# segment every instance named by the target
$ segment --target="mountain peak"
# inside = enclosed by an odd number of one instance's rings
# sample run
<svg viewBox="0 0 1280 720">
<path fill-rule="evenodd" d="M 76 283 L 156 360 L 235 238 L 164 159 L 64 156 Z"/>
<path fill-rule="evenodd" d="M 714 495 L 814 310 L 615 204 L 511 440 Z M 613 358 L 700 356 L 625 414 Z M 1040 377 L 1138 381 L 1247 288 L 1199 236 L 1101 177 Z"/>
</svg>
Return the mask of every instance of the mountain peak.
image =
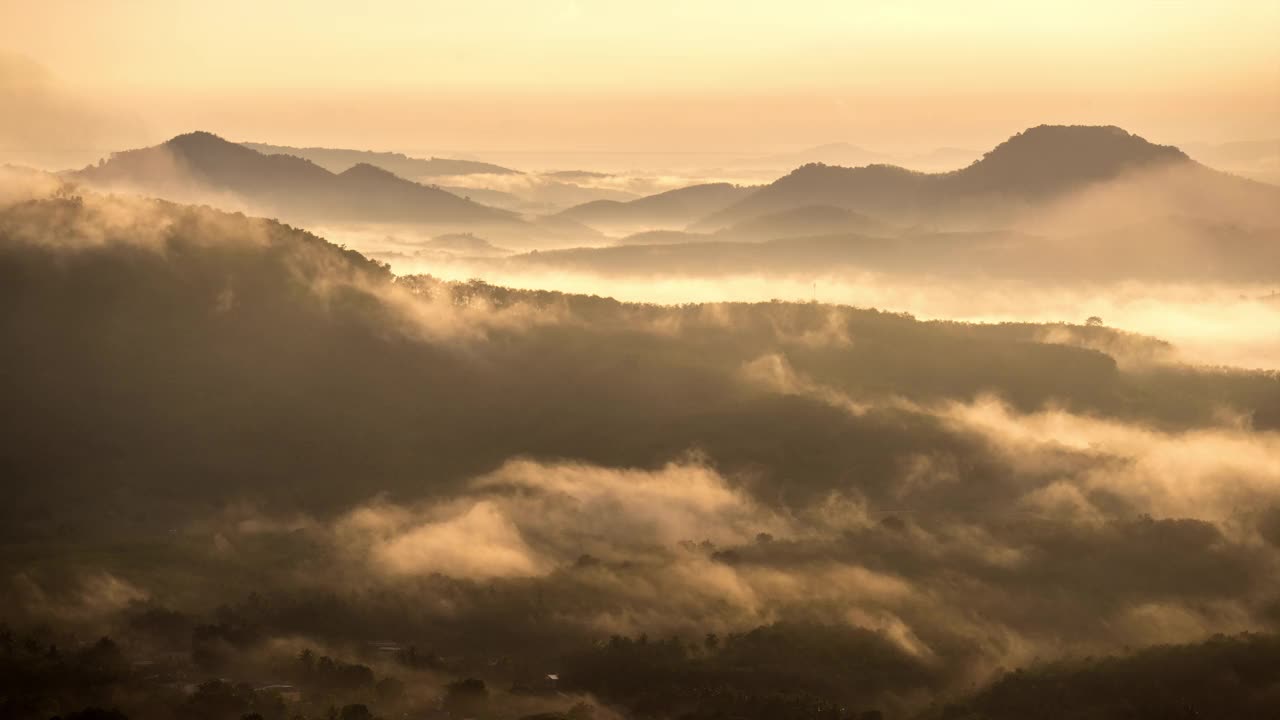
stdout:
<svg viewBox="0 0 1280 720">
<path fill-rule="evenodd" d="M 385 179 L 389 178 L 400 179 L 395 174 L 385 169 L 366 162 L 359 162 L 338 175 L 350 178 L 368 178 Z"/>
<path fill-rule="evenodd" d="M 1176 147 L 1155 144 L 1115 126 L 1087 126 L 1041 125 L 1023 131 L 1001 143 L 969 167 L 961 171 L 977 189 L 1017 188 L 1030 194 L 1051 192 L 1082 183 L 1113 178 L 1131 170 L 1190 161 L 1189 157 Z"/>
<path fill-rule="evenodd" d="M 159 146 L 174 156 L 183 158 L 197 165 L 252 162 L 259 153 L 207 131 L 194 131 L 173 137 Z"/>
<path fill-rule="evenodd" d="M 870 164 L 852 168 L 815 162 L 801 165 L 779 180 L 799 187 L 809 183 L 820 183 L 832 181 L 846 182 L 853 178 L 865 181 L 873 181 L 879 179 L 887 179 L 910 178 L 922 176 L 922 174 L 899 166 L 884 164 Z"/>
<path fill-rule="evenodd" d="M 206 131 L 193 131 L 175 136 L 164 143 L 163 146 L 182 149 L 219 147 L 230 145 L 237 145 L 213 133 Z"/>
<path fill-rule="evenodd" d="M 197 139 L 208 139 L 225 141 L 224 139 L 212 132 L 201 130 L 196 130 L 177 135 L 170 139 L 167 143 L 177 143 Z"/>
<path fill-rule="evenodd" d="M 987 153 L 986 157 L 1009 155 L 1022 152 L 1051 152 L 1057 155 L 1064 155 L 1084 151 L 1092 155 L 1105 154 L 1121 157 L 1161 160 L 1174 159 L 1189 159 L 1182 151 L 1175 147 L 1154 144 L 1117 126 L 1051 125 L 1046 124 L 1029 128 L 1003 142 Z"/>
<path fill-rule="evenodd" d="M 437 188 L 420 185 L 367 162 L 358 163 L 337 175 L 307 159 L 287 154 L 266 154 L 206 131 L 197 131 L 175 136 L 161 145 L 113 154 L 109 160 L 79 171 L 75 177 L 94 183 L 141 188 L 159 196 L 185 198 L 192 187 L 223 192 L 294 218 L 352 219 L 385 221 L 450 222 L 462 220 L 513 221 L 515 216 L 455 196 Z"/>
</svg>

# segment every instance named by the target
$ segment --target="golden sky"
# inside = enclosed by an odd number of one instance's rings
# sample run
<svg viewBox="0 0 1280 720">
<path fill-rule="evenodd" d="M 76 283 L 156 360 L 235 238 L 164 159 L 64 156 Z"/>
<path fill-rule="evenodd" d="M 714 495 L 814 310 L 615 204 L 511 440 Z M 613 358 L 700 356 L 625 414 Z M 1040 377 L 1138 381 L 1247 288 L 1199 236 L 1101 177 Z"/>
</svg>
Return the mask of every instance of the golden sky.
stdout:
<svg viewBox="0 0 1280 720">
<path fill-rule="evenodd" d="M 1272 137 L 1280 123 L 1280 8 L 1278 0 L 909 2 L 702 0 L 526 0 L 253 2 L 0 0 L 0 55 L 43 65 L 62 91 L 149 139 L 200 127 L 238 139 L 393 148 L 596 149 L 748 151 L 776 150 L 838 140 L 878 147 L 984 146 L 1039 122 L 1113 123 L 1167 142 Z"/>
</svg>

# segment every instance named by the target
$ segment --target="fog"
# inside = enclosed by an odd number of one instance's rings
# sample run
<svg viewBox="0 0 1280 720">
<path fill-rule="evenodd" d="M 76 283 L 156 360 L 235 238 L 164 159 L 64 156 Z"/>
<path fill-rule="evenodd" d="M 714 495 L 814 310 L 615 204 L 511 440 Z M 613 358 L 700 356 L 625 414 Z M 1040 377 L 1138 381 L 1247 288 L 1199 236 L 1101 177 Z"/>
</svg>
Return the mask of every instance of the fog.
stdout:
<svg viewBox="0 0 1280 720">
<path fill-rule="evenodd" d="M 627 718 L 1016 718 L 1039 706 L 1087 717 L 1167 717 L 1165 683 L 1177 677 L 1179 702 L 1213 717 L 1251 717 L 1275 707 L 1280 552 L 1280 351 L 1275 188 L 1221 173 L 1117 128 L 1040 126 L 1020 132 L 964 168 L 942 173 L 807 164 L 773 177 L 535 168 L 410 179 L 370 163 L 337 170 L 196 131 L 59 175 L 15 168 L 0 170 L 0 334 L 14 351 L 0 355 L 0 467 L 9 500 L 0 511 L 0 711 L 34 720 L 111 707 L 130 719 L 338 717 Z"/>
<path fill-rule="evenodd" d="M 494 284 L 525 289 L 554 288 L 565 292 L 614 297 L 622 301 L 666 304 L 722 302 L 812 301 L 908 312 L 921 319 L 949 319 L 977 322 L 1083 323 L 1088 317 L 1099 317 L 1110 327 L 1164 339 L 1176 346 L 1172 358 L 1188 363 L 1253 368 L 1280 369 L 1280 337 L 1269 330 L 1280 326 L 1280 305 L 1275 284 L 1092 283 L 1051 285 L 1013 281 L 958 281 L 933 278 L 907 278 L 872 272 L 812 276 L 747 275 L 711 277 L 621 277 L 555 270 L 515 271 L 450 259 L 419 260 L 380 255 L 374 250 L 374 257 L 385 257 L 397 273 L 428 273 L 444 279 L 462 281 L 480 277 Z"/>
</svg>

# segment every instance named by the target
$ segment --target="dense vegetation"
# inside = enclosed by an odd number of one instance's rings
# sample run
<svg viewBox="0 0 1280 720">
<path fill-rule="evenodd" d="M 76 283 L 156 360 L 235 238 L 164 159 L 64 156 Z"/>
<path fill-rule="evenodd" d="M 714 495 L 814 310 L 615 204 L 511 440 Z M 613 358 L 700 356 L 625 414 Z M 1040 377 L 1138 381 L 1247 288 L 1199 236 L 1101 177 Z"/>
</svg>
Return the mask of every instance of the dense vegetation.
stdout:
<svg viewBox="0 0 1280 720">
<path fill-rule="evenodd" d="M 66 194 L 12 205 L 0 211 L 0 407 L 3 546 L 4 714 L 29 719 L 115 708 L 132 718 L 342 717 L 570 715 L 718 718 L 1018 717 L 1054 705 L 1066 717 L 1242 716 L 1275 708 L 1272 635 L 1197 641 L 1230 627 L 1271 630 L 1278 593 L 1274 451 L 1280 380 L 1272 373 L 1177 366 L 1162 342 L 1097 326 L 922 322 L 904 314 L 807 303 L 641 306 L 600 298 L 402 276 L 312 235 L 280 224 L 176 204 Z M 1181 645 L 1126 654 L 1125 648 L 1177 640 Z"/>
</svg>

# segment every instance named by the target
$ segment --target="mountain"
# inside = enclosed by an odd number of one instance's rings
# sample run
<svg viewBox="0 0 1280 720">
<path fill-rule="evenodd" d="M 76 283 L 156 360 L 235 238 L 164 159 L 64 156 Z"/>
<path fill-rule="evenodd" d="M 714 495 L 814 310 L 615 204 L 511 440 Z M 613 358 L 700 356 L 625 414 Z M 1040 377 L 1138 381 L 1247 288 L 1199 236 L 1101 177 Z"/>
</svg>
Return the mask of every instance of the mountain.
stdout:
<svg viewBox="0 0 1280 720">
<path fill-rule="evenodd" d="M 744 241 L 766 240 L 847 233 L 870 234 L 882 234 L 891 231 L 891 227 L 866 215 L 843 208 L 826 205 L 810 205 L 769 214 L 749 219 L 719 231 L 716 235 Z"/>
<path fill-rule="evenodd" d="M 486 240 L 471 233 L 450 233 L 436 236 L 430 240 L 419 245 L 422 249 L 475 257 L 508 255 L 510 251 L 496 246 Z"/>
<path fill-rule="evenodd" d="M 10 441 L 3 463 L 7 479 L 25 490 L 0 508 L 0 533 L 85 531 L 80 522 L 132 524 L 145 515 L 166 534 L 176 510 L 198 510 L 204 498 L 233 498 L 244 489 L 284 499 L 305 512 L 387 492 L 436 493 L 514 457 L 584 457 L 614 466 L 659 465 L 693 445 L 801 492 L 791 477 L 804 477 L 818 499 L 848 480 L 846 467 L 874 456 L 885 472 L 932 445 L 895 434 L 901 417 L 880 428 L 798 396 L 782 402 L 743 387 L 737 377 L 746 362 L 786 349 L 792 332 L 829 331 L 833 312 L 857 343 L 816 344 L 792 355 L 825 385 L 920 399 L 965 398 L 991 390 L 1033 407 L 1069 392 L 1084 407 L 1130 410 L 1151 395 L 1148 379 L 1127 384 L 1104 355 L 1027 342 L 1035 334 L 1010 327 L 918 322 L 902 316 L 818 305 L 721 306 L 735 321 L 693 306 L 628 306 L 604 298 L 503 290 L 473 281 L 451 291 L 425 280 L 393 279 L 385 268 L 301 230 L 266 220 L 150 199 L 61 194 L 0 207 L 0 340 L 21 352 L 0 353 L 0 427 Z M 1191 380 L 1148 409 L 1154 418 L 1173 402 L 1203 408 L 1206 417 L 1235 398 L 1258 404 L 1264 393 Z M 778 259 L 799 254 L 786 243 L 735 246 L 769 250 Z M 440 245 L 479 247 L 473 239 L 444 238 Z M 941 508 L 957 498 L 939 496 Z"/>
<path fill-rule="evenodd" d="M 812 163 L 820 163 L 836 165 L 861 165 L 886 162 L 889 158 L 885 154 L 845 142 L 835 142 L 808 148 L 795 152 L 775 154 L 756 158 L 745 159 L 731 163 L 736 166 L 762 168 L 789 168 Z"/>
<path fill-rule="evenodd" d="M 1216 635 L 1196 644 L 1159 645 L 1114 656 L 1059 660 L 1007 673 L 969 699 L 925 712 L 918 720 L 1013 720 L 1035 716 L 1051 720 L 1070 718 L 1256 718 L 1274 716 L 1277 706 L 1276 688 L 1280 685 L 1280 638 L 1267 634 L 1243 633 L 1236 635 Z"/>
<path fill-rule="evenodd" d="M 606 226 L 681 227 L 696 219 L 724 208 L 752 192 L 755 188 L 739 186 L 728 183 L 708 183 L 681 188 L 629 201 L 598 200 L 573 207 L 558 214 L 586 224 Z"/>
<path fill-rule="evenodd" d="M 523 182 L 509 184 L 510 191 L 517 194 L 526 201 L 530 210 L 546 213 L 558 213 L 578 205 L 603 200 L 621 202 L 627 202 L 643 197 L 633 192 L 605 186 L 595 186 L 588 183 L 579 184 L 549 175 L 525 175 L 520 178 Z"/>
<path fill-rule="evenodd" d="M 386 222 L 514 222 L 515 215 L 459 198 L 445 191 L 406 180 L 382 168 L 364 162 L 336 174 L 308 160 L 290 155 L 266 155 L 206 132 L 194 132 L 176 137 L 158 146 L 118 153 L 95 165 L 67 174 L 70 178 L 99 187 L 133 190 L 177 200 L 215 201 L 221 205 L 243 205 L 250 209 L 274 213 L 293 220 L 332 220 Z"/>
<path fill-rule="evenodd" d="M 912 169 L 924 171 L 938 171 L 949 170 L 969 165 L 982 154 L 978 151 L 953 147 L 941 147 L 918 153 L 889 153 L 872 150 L 849 143 L 839 142 L 825 144 L 794 152 L 747 158 L 727 163 L 730 167 L 749 169 L 786 169 L 814 163 L 852 167 L 873 164 L 897 164 Z"/>
<path fill-rule="evenodd" d="M 597 171 L 577 170 L 561 170 L 557 171 L 544 172 L 542 176 L 555 178 L 568 181 L 587 181 L 604 179 L 614 177 L 611 174 Z"/>
<path fill-rule="evenodd" d="M 457 196 L 500 209 L 518 212 L 526 205 L 527 201 L 513 193 L 488 188 L 441 185 L 436 187 Z"/>
<path fill-rule="evenodd" d="M 654 230 L 635 233 L 618 240 L 614 245 L 673 245 L 691 243 L 733 242 L 757 242 L 782 239 L 848 234 L 884 235 L 894 233 L 894 227 L 859 213 L 842 208 L 823 205 L 815 205 L 786 210 L 749 219 L 713 233 L 701 233 L 673 230 Z"/>
<path fill-rule="evenodd" d="M 812 206 L 840 207 L 858 212 L 883 216 L 902 216 L 921 204 L 927 188 L 936 177 L 892 166 L 876 165 L 854 168 L 809 164 L 799 168 L 720 211 L 693 223 L 689 228 L 698 231 L 717 230 L 761 216 Z"/>
<path fill-rule="evenodd" d="M 954 232 L 910 231 L 788 235 L 762 241 L 724 231 L 708 235 L 687 232 L 631 235 L 615 246 L 538 252 L 506 258 L 505 266 L 576 271 L 618 277 L 676 276 L 708 278 L 738 275 L 815 277 L 848 272 L 872 271 L 897 275 L 961 280 L 977 277 L 1024 281 L 1031 279 L 1060 282 L 1144 280 L 1148 281 L 1280 283 L 1280 232 L 1275 227 L 1255 230 L 1185 218 L 1172 217 L 1105 230 L 1052 236 L 1007 230 Z"/>
<path fill-rule="evenodd" d="M 676 230 L 650 230 L 631 234 L 616 240 L 614 244 L 618 246 L 676 245 L 711 242 L 715 240 L 717 236 L 710 234 L 702 234 Z"/>
<path fill-rule="evenodd" d="M 579 248 L 531 253 L 507 258 L 505 265 L 520 268 L 549 268 L 614 276 L 714 277 L 723 275 L 816 276 L 848 270 L 947 272 L 968 273 L 993 256 L 999 257 L 1012 243 L 1026 240 L 1009 233 L 986 232 L 982 233 L 953 233 L 889 238 L 850 234 L 769 240 L 764 242 L 738 241 L 726 235 L 701 236 L 685 232 L 686 241 L 680 243 L 677 238 L 661 238 L 649 244 L 637 244 L 644 236 L 628 239 L 628 244 L 597 248 Z"/>
<path fill-rule="evenodd" d="M 1162 705 L 1173 677 L 1177 701 L 1206 717 L 1273 717 L 1279 648 L 1246 643 L 1053 668 L 1029 659 L 1109 653 L 1151 635 L 1154 606 L 1201 634 L 1269 618 L 1280 514 L 1274 509 L 1274 435 L 1246 427 L 1280 402 L 1275 374 L 1177 366 L 1127 367 L 1110 348 L 1163 346 L 1101 326 L 919 321 L 905 314 L 806 302 L 631 304 L 593 296 L 399 276 L 355 253 L 278 222 L 138 197 L 29 189 L 0 204 L 0 343 L 0 466 L 8 493 L 0 508 L 0 595 L 8 649 L 0 653 L 0 716 L 38 720 L 107 699 L 121 711 L 75 713 L 74 717 L 238 717 L 260 693 L 211 678 L 279 674 L 327 703 L 334 673 L 299 647 L 348 647 L 358 660 L 384 654 L 368 638 L 431 638 L 431 651 L 398 653 L 377 665 L 423 684 L 476 672 L 503 689 L 526 668 L 557 670 L 566 689 L 641 717 L 879 718 L 880 698 L 918 696 L 942 717 L 1021 718 L 1061 706 L 1073 717 L 1191 717 Z M 598 641 L 620 609 L 641 608 L 649 634 Z M 988 693 L 984 679 L 1010 663 L 1009 641 L 1025 669 Z M 379 716 L 433 716 L 435 695 L 421 711 L 380 698 Z M 507 554 L 543 562 L 533 573 L 492 574 Z M 360 673 L 334 697 L 373 697 L 368 666 Z M 1089 500 L 1086 515 L 1036 503 L 1047 496 Z M 1228 492 L 1186 496 L 1186 487 L 1232 477 Z M 908 635 L 881 632 L 878 613 L 889 611 Z M 193 694 L 176 691 L 173 678 L 201 683 Z M 63 690 L 90 678 L 84 700 Z"/>
<path fill-rule="evenodd" d="M 377 166 L 402 177 L 413 179 L 424 177 L 447 176 L 477 174 L 493 174 L 504 175 L 521 174 L 519 171 L 493 164 L 469 160 L 440 158 L 432 157 L 428 159 L 415 158 L 399 153 L 316 147 L 303 148 L 246 142 L 244 146 L 267 155 L 290 155 L 308 160 L 324 168 L 336 173 L 361 163 Z"/>
<path fill-rule="evenodd" d="M 1175 147 L 1156 145 L 1114 126 L 1045 126 L 1028 129 L 1004 142 L 964 169 L 934 174 L 915 172 L 894 166 L 874 165 L 853 168 L 814 164 L 805 165 L 729 207 L 695 224 L 692 229 L 709 230 L 724 227 L 748 218 L 811 205 L 830 205 L 901 222 L 929 222 L 948 217 L 998 218 L 1097 184 L 1140 173 L 1173 170 L 1194 176 L 1194 181 L 1226 193 L 1241 187 L 1236 181 L 1199 165 Z"/>
<path fill-rule="evenodd" d="M 1114 126 L 1046 126 L 1027 130 L 1007 140 L 965 169 L 941 176 L 950 191 L 960 193 L 997 192 L 1035 196 L 1062 192 L 1088 183 L 1115 178 L 1128 171 L 1163 165 L 1191 164 L 1190 158 L 1178 148 L 1154 144 Z"/>
</svg>

